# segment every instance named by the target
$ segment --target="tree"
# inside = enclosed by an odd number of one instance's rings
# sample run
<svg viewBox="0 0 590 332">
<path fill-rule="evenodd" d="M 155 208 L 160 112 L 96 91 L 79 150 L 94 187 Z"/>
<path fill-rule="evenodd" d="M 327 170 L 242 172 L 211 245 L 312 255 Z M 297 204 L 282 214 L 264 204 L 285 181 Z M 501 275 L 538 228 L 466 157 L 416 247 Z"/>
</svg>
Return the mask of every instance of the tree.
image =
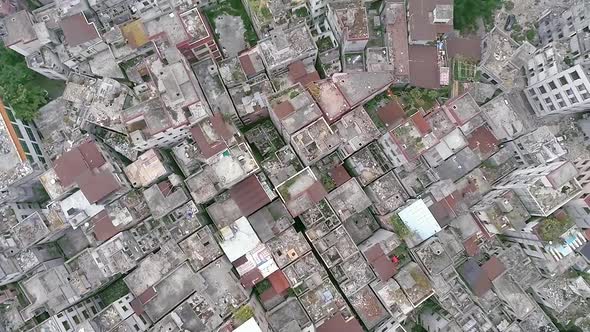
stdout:
<svg viewBox="0 0 590 332">
<path fill-rule="evenodd" d="M 12 107 L 17 117 L 26 121 L 30 121 L 34 119 L 39 108 L 47 102 L 46 91 L 35 84 L 35 80 L 39 75 L 30 70 L 27 66 L 24 58 L 12 50 L 5 48 L 0 48 L 0 79 L 0 96 L 4 102 Z"/>
<path fill-rule="evenodd" d="M 495 10 L 502 6 L 502 0 L 456 0 L 454 3 L 454 11 L 453 15 L 454 23 L 454 28 L 459 30 L 462 32 L 474 32 L 477 28 L 477 22 L 479 18 L 482 18 L 486 26 L 493 24 L 494 14 Z"/>
</svg>

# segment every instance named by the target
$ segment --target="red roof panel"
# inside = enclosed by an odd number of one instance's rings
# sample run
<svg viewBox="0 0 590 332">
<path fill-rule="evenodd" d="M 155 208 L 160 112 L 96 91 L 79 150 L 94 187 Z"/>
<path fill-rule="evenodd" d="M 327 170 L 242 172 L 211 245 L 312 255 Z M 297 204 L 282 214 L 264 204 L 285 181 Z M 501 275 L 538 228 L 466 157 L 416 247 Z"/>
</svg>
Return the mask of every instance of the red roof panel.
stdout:
<svg viewBox="0 0 590 332">
<path fill-rule="evenodd" d="M 264 206 L 270 203 L 271 201 L 255 174 L 249 177 L 232 187 L 229 191 L 230 196 L 234 201 L 244 216 L 249 216 Z"/>
</svg>

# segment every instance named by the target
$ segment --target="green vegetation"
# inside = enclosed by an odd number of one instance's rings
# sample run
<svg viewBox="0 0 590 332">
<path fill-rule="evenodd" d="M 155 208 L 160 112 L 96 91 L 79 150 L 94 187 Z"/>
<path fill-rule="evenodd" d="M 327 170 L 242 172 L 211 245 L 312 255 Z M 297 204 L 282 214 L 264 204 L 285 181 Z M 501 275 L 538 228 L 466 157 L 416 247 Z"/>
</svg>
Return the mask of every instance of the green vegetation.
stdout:
<svg viewBox="0 0 590 332">
<path fill-rule="evenodd" d="M 550 217 L 542 220 L 537 230 L 539 237 L 544 241 L 551 241 L 556 242 L 561 240 L 560 236 L 573 226 L 573 222 L 568 218 L 563 219 L 565 220 L 560 220 L 554 217 Z"/>
<path fill-rule="evenodd" d="M 327 174 L 321 177 L 321 181 L 324 187 L 328 192 L 335 188 L 336 188 L 336 184 L 334 180 Z"/>
<path fill-rule="evenodd" d="M 106 306 L 116 301 L 129 293 L 129 290 L 125 283 L 124 284 L 123 278 L 120 278 L 99 292 L 97 295 L 102 301 L 105 307 Z"/>
<path fill-rule="evenodd" d="M 235 320 L 238 326 L 242 324 L 254 316 L 254 312 L 252 308 L 248 305 L 243 305 L 243 306 L 239 308 L 235 311 L 233 315 L 233 319 Z"/>
<path fill-rule="evenodd" d="M 262 25 L 266 24 L 271 23 L 273 17 L 271 12 L 268 6 L 267 0 L 248 0 L 249 7 L 253 15 L 257 17 Z"/>
<path fill-rule="evenodd" d="M 411 261 L 411 260 L 407 246 L 405 243 L 401 243 L 398 247 L 393 250 L 392 255 L 398 258 L 399 263 L 398 261 L 399 266 L 403 266 Z"/>
<path fill-rule="evenodd" d="M 316 44 L 318 48 L 318 52 L 320 53 L 324 52 L 333 48 L 334 46 L 330 38 L 331 37 L 325 36 L 320 38 L 316 41 Z"/>
<path fill-rule="evenodd" d="M 464 82 L 471 82 L 476 81 L 477 75 L 477 63 L 471 60 L 467 59 L 458 58 L 454 58 L 452 63 L 453 73 L 453 79 L 457 81 Z"/>
<path fill-rule="evenodd" d="M 400 238 L 404 239 L 411 235 L 411 232 L 403 222 L 400 217 L 396 214 L 391 218 L 390 223 L 392 225 L 394 233 L 396 233 Z"/>
<path fill-rule="evenodd" d="M 12 106 L 16 116 L 25 121 L 30 121 L 35 118 L 39 108 L 47 102 L 47 91 L 40 87 L 39 82 L 43 77 L 27 68 L 24 57 L 13 51 L 3 46 L 0 50 L 0 68 L 3 68 L 0 72 L 0 96 L 6 104 Z"/>
<path fill-rule="evenodd" d="M 305 17 L 309 16 L 309 12 L 305 6 L 303 6 L 294 10 L 294 15 L 298 17 Z"/>
<path fill-rule="evenodd" d="M 205 9 L 205 14 L 214 31 L 215 30 L 216 18 L 223 15 L 236 16 L 240 16 L 244 25 L 245 30 L 244 37 L 249 46 L 255 46 L 258 40 L 258 37 L 253 27 L 252 22 L 241 1 L 239 0 L 225 0 L 218 3 L 218 4 Z"/>
<path fill-rule="evenodd" d="M 443 97 L 448 98 L 449 93 L 449 89 L 445 88 L 437 90 L 424 89 L 420 88 L 411 88 L 411 89 L 400 91 L 399 95 L 405 111 L 408 116 L 413 114 L 420 109 L 427 110 L 435 106 L 437 99 Z"/>
<path fill-rule="evenodd" d="M 502 0 L 456 0 L 454 3 L 454 28 L 459 30 L 462 32 L 473 32 L 477 30 L 478 24 L 478 20 L 481 18 L 486 26 L 493 26 L 494 12 L 502 6 Z"/>
<path fill-rule="evenodd" d="M 537 35 L 537 33 L 536 29 L 532 28 L 528 29 L 527 30 L 525 33 L 527 41 L 529 41 L 529 43 L 534 43 L 536 39 Z"/>
<path fill-rule="evenodd" d="M 254 290 L 256 294 L 261 295 L 267 290 L 271 288 L 272 286 L 270 282 L 266 279 L 263 280 L 254 286 Z"/>
</svg>

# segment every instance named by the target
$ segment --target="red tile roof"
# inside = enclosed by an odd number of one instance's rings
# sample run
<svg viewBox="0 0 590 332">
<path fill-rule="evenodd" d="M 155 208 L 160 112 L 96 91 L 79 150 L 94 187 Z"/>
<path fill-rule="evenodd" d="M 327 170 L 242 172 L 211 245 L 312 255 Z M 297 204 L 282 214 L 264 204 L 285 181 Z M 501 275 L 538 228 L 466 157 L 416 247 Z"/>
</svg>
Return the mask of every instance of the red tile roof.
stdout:
<svg viewBox="0 0 590 332">
<path fill-rule="evenodd" d="M 439 72 L 437 52 L 436 46 L 412 45 L 409 48 L 410 74 L 410 83 L 414 86 L 431 89 L 436 89 L 440 88 Z"/>
<path fill-rule="evenodd" d="M 330 176 L 334 181 L 335 182 L 337 187 L 343 184 L 352 178 L 351 177 L 350 175 L 344 167 L 343 165 L 336 165 L 330 172 Z"/>
<path fill-rule="evenodd" d="M 270 203 L 271 201 L 261 184 L 256 175 L 251 175 L 249 177 L 232 187 L 229 191 L 230 196 L 234 201 L 244 216 L 249 216 L 264 206 Z"/>
<path fill-rule="evenodd" d="M 95 39 L 100 37 L 94 23 L 89 23 L 86 17 L 83 13 L 79 13 L 68 17 L 63 18 L 60 22 L 60 27 L 62 28 L 65 38 L 66 42 L 71 46 L 76 46 Z"/>
<path fill-rule="evenodd" d="M 105 241 L 109 239 L 115 235 L 120 231 L 113 225 L 112 220 L 106 210 L 103 210 L 92 219 L 94 225 L 93 229 L 93 233 L 98 241 Z"/>
<path fill-rule="evenodd" d="M 446 227 L 452 219 L 456 217 L 454 210 L 450 207 L 446 199 L 442 199 L 428 207 L 430 211 L 435 218 L 438 223 L 441 227 Z"/>
<path fill-rule="evenodd" d="M 491 131 L 487 126 L 480 126 L 480 127 L 471 132 L 468 138 L 469 147 L 474 151 L 479 151 L 479 154 L 482 159 L 486 159 L 492 155 L 499 150 L 498 145 L 498 141 Z"/>
<path fill-rule="evenodd" d="M 71 150 L 66 152 L 57 158 L 54 162 L 54 170 L 59 179 L 62 186 L 67 187 L 75 183 L 76 178 L 85 172 L 89 170 L 88 164 L 84 161 L 84 158 L 79 149 L 75 148 Z"/>
<path fill-rule="evenodd" d="M 277 294 L 280 294 L 284 292 L 290 288 L 290 286 L 288 280 L 285 276 L 283 272 L 281 270 L 277 270 L 268 276 L 267 279 L 270 283 L 272 287 Z"/>
<path fill-rule="evenodd" d="M 88 166 L 92 169 L 98 168 L 106 163 L 106 161 L 95 142 L 93 141 L 88 141 L 78 146 L 78 148 Z"/>
<path fill-rule="evenodd" d="M 356 318 L 352 318 L 349 322 L 345 321 L 341 313 L 337 313 L 326 321 L 315 330 L 318 332 L 362 332 L 363 330 L 360 324 Z"/>
<path fill-rule="evenodd" d="M 140 303 L 145 304 L 148 302 L 157 295 L 157 293 L 154 287 L 151 287 L 147 289 L 141 294 L 137 297 L 139 299 Z"/>
<path fill-rule="evenodd" d="M 430 126 L 421 113 L 422 112 L 416 112 L 411 118 L 412 121 L 416 127 L 422 135 L 426 135 L 432 131 Z"/>
<path fill-rule="evenodd" d="M 245 74 L 249 77 L 254 75 L 257 73 L 255 68 L 249 56 L 249 55 L 246 54 L 238 57 L 239 60 L 243 70 Z"/>
<path fill-rule="evenodd" d="M 122 187 L 111 172 L 105 170 L 94 173 L 89 170 L 77 178 L 78 186 L 90 203 L 95 203 L 101 200 L 120 188 Z"/>
<path fill-rule="evenodd" d="M 288 101 L 284 101 L 276 105 L 273 109 L 274 112 L 279 119 L 282 119 L 286 117 L 295 111 L 295 109 L 292 104 Z"/>
<path fill-rule="evenodd" d="M 251 288 L 263 279 L 263 277 L 261 273 L 258 268 L 254 268 L 242 276 L 240 279 L 241 284 L 246 288 Z"/>
<path fill-rule="evenodd" d="M 408 3 L 408 24 L 412 40 L 421 41 L 434 41 L 438 34 L 448 33 L 453 30 L 452 19 L 450 24 L 433 23 L 433 12 L 437 5 L 453 5 L 453 1 L 449 0 L 413 0 Z"/>
<path fill-rule="evenodd" d="M 304 86 L 310 83 L 321 79 L 316 69 L 308 73 L 302 61 L 298 61 L 293 63 L 288 66 L 289 76 L 295 85 L 295 83 L 300 83 Z"/>
<path fill-rule="evenodd" d="M 394 127 L 400 124 L 406 117 L 406 115 L 402 107 L 397 100 L 392 100 L 377 110 L 377 115 L 382 122 L 388 127 L 390 126 Z"/>
<path fill-rule="evenodd" d="M 492 256 L 489 260 L 482 265 L 482 269 L 483 269 L 487 277 L 492 281 L 493 281 L 503 273 L 506 269 L 504 265 L 496 256 Z"/>
<path fill-rule="evenodd" d="M 376 244 L 371 247 L 364 253 L 369 263 L 374 270 L 378 277 L 384 282 L 388 280 L 394 276 L 397 272 L 397 268 L 396 264 L 391 261 L 384 253 L 380 245 Z"/>
<path fill-rule="evenodd" d="M 68 187 L 76 182 L 78 177 L 92 169 L 98 168 L 106 163 L 106 161 L 99 150 L 94 141 L 88 141 L 64 153 L 55 160 L 54 165 L 54 169 L 63 187 Z"/>
<path fill-rule="evenodd" d="M 480 250 L 479 246 L 477 243 L 477 234 L 476 234 L 464 241 L 463 245 L 465 249 L 467 254 L 472 257 L 478 254 Z"/>
<path fill-rule="evenodd" d="M 452 37 L 447 39 L 447 49 L 449 58 L 460 56 L 479 62 L 481 59 L 481 39 L 477 37 L 469 38 L 464 38 Z"/>
<path fill-rule="evenodd" d="M 222 140 L 211 142 L 207 139 L 200 124 L 197 124 L 190 129 L 193 140 L 197 145 L 202 154 L 205 158 L 209 158 L 219 153 L 227 148 L 226 142 Z M 212 121 L 212 126 L 216 129 L 213 123 L 214 116 L 208 119 Z M 221 136 L 222 136 L 222 133 L 217 133 Z"/>
</svg>

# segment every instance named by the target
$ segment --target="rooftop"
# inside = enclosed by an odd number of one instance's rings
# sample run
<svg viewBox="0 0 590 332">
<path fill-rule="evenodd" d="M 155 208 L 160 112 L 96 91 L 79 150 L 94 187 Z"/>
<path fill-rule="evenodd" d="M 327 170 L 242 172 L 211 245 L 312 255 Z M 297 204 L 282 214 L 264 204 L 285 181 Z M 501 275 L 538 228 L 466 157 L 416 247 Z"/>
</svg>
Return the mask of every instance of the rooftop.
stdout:
<svg viewBox="0 0 590 332">
<path fill-rule="evenodd" d="M 333 81 L 329 80 L 323 80 L 314 82 L 308 84 L 307 87 L 311 94 L 317 102 L 320 108 L 329 122 L 331 123 L 336 120 L 351 109 L 343 95 Z"/>
<path fill-rule="evenodd" d="M 51 231 L 48 227 L 44 219 L 39 212 L 35 212 L 27 217 L 19 223 L 14 226 L 10 231 L 15 239 L 18 243 L 19 249 L 26 249 L 40 241 L 50 234 Z"/>
<path fill-rule="evenodd" d="M 531 217 L 526 208 L 515 193 L 511 190 L 493 190 L 482 198 L 480 202 L 472 208 L 477 218 L 485 223 L 485 227 L 492 233 L 500 233 L 505 229 L 513 229 L 520 232 L 525 226 L 527 220 Z"/>
<path fill-rule="evenodd" d="M 266 159 L 262 161 L 261 166 L 265 173 L 269 178 L 271 182 L 274 186 L 277 186 L 293 176 L 303 169 L 303 165 L 290 145 L 286 145 L 273 153 Z"/>
<path fill-rule="evenodd" d="M 360 105 L 386 89 L 392 84 L 398 81 L 393 72 L 352 72 L 348 73 L 338 73 L 333 75 L 331 79 L 345 98 L 351 108 L 353 108 Z"/>
<path fill-rule="evenodd" d="M 445 246 L 438 237 L 433 237 L 412 250 L 417 258 L 417 260 L 424 268 L 429 275 L 436 275 L 452 264 L 451 258 L 445 249 Z"/>
<path fill-rule="evenodd" d="M 420 0 L 408 6 L 408 12 L 409 22 L 408 22 L 410 38 L 413 41 L 434 41 L 437 37 L 437 35 L 451 32 L 453 29 L 453 2 L 450 0 Z"/>
<path fill-rule="evenodd" d="M 341 30 L 346 31 L 346 40 L 351 40 L 351 41 L 367 39 L 369 38 L 369 31 L 367 13 L 366 7 L 358 4 L 347 3 L 345 6 L 338 6 L 338 2 L 330 5 L 334 6 L 334 12 Z"/>
<path fill-rule="evenodd" d="M 360 183 L 365 186 L 383 175 L 393 168 L 393 166 L 378 143 L 369 143 L 367 146 L 358 151 L 348 158 L 345 162 Z"/>
<path fill-rule="evenodd" d="M 211 158 L 203 169 L 187 178 L 185 182 L 190 191 L 193 198 L 197 204 L 202 204 L 214 198 L 221 190 L 226 189 L 239 182 L 259 170 L 258 165 L 246 143 L 240 143 Z"/>
<path fill-rule="evenodd" d="M 211 226 L 207 225 L 196 232 L 178 244 L 180 247 L 185 252 L 193 269 L 197 271 L 210 263 L 222 255 L 224 255 L 214 236 Z"/>
<path fill-rule="evenodd" d="M 269 103 L 273 113 L 282 127 L 278 129 L 288 141 L 289 136 L 319 118 L 322 114 L 318 106 L 314 101 L 309 93 L 304 89 L 302 85 L 298 84 L 268 97 Z"/>
<path fill-rule="evenodd" d="M 493 77 L 498 83 L 503 85 L 508 88 L 512 87 L 514 78 L 519 69 L 513 62 L 513 61 L 520 51 L 524 50 L 530 46 L 534 49 L 527 41 L 521 46 L 516 42 L 507 34 L 499 28 L 494 28 L 483 41 L 484 44 L 481 65 L 485 71 Z"/>
<path fill-rule="evenodd" d="M 386 44 L 389 49 L 389 55 L 391 63 L 393 63 L 395 75 L 406 78 L 409 76 L 409 60 L 408 39 L 408 35 L 407 31 L 408 27 L 406 19 L 406 9 L 404 3 L 386 2 L 383 13 L 385 18 L 384 20 L 386 34 Z"/>
<path fill-rule="evenodd" d="M 378 298 L 369 286 L 366 286 L 350 296 L 350 300 L 352 307 L 359 316 L 361 320 L 368 329 L 371 329 L 375 327 L 380 323 L 389 317 L 389 314 L 383 306 Z"/>
<path fill-rule="evenodd" d="M 517 319 L 523 319 L 538 306 L 535 303 L 506 273 L 493 281 L 494 292 L 497 294 L 513 312 Z"/>
<path fill-rule="evenodd" d="M 410 313 L 414 308 L 412 303 L 408 299 L 404 292 L 396 280 L 391 278 L 383 282 L 379 283 L 373 286 L 376 293 L 384 304 L 391 312 L 394 319 L 399 319 Z"/>
<path fill-rule="evenodd" d="M 191 38 L 191 42 L 199 41 L 210 36 L 209 30 L 207 26 L 199 9 L 198 8 L 194 8 L 180 14 L 179 16 L 187 33 Z"/>
<path fill-rule="evenodd" d="M 267 318 L 269 323 L 272 328 L 278 331 L 291 332 L 300 331 L 312 324 L 300 303 L 296 298 L 289 298 L 289 299 L 271 310 L 267 314 Z"/>
<path fill-rule="evenodd" d="M 317 259 L 314 254 L 310 252 L 284 268 L 283 273 L 288 280 L 290 285 L 298 296 L 310 289 L 313 289 L 321 283 L 323 279 L 327 277 L 327 272 L 326 270 Z"/>
<path fill-rule="evenodd" d="M 317 181 L 317 180 L 313 173 L 309 168 L 306 168 L 301 171 L 276 187 L 277 192 L 285 204 L 292 216 L 297 216 L 308 210 L 323 199 L 327 194 L 321 183 Z"/>
<path fill-rule="evenodd" d="M 124 171 L 131 184 L 135 187 L 147 187 L 163 177 L 167 176 L 170 173 L 167 167 L 164 163 L 159 153 L 155 149 L 151 149 L 138 156 L 137 160 L 125 167 Z"/>
<path fill-rule="evenodd" d="M 308 292 L 299 297 L 300 302 L 314 323 L 321 321 L 322 319 L 330 317 L 334 312 L 340 309 L 348 307 L 344 299 L 332 283 L 328 279 L 324 279 L 322 283 L 317 288 L 309 290 Z"/>
<path fill-rule="evenodd" d="M 297 60 L 302 59 L 317 52 L 317 47 L 309 30 L 305 24 L 301 24 L 288 30 L 277 32 L 270 37 L 259 41 L 258 46 L 266 66 L 269 71 L 280 69 Z"/>
<path fill-rule="evenodd" d="M 404 204 L 409 197 L 392 170 L 376 180 L 374 181 L 365 188 L 367 194 L 373 203 L 374 208 L 379 215 L 384 215 L 395 210 Z"/>
<path fill-rule="evenodd" d="M 408 50 L 409 54 L 410 81 L 412 85 L 423 88 L 432 89 L 436 89 L 440 88 L 440 73 L 438 63 L 438 55 L 436 46 L 422 45 L 410 45 Z M 429 1 L 427 0 L 419 0 L 422 1 Z"/>
<path fill-rule="evenodd" d="M 457 181 L 478 166 L 481 162 L 479 157 L 470 147 L 465 147 L 448 159 L 444 161 L 438 166 L 436 167 L 436 171 L 440 179 L 449 179 L 453 181 Z"/>
<path fill-rule="evenodd" d="M 329 204 L 326 199 L 322 199 L 316 204 L 300 215 L 300 219 L 306 228 L 306 234 L 309 240 L 313 242 L 314 241 L 321 238 L 333 230 L 341 224 L 339 219 L 334 211 Z"/>
<path fill-rule="evenodd" d="M 442 229 L 422 199 L 419 199 L 409 204 L 399 211 L 398 215 L 401 220 L 412 233 L 410 238 L 406 239 L 410 246 L 413 247 L 426 240 Z"/>
<path fill-rule="evenodd" d="M 336 134 L 338 134 L 343 143 L 341 145 L 339 149 L 343 156 L 349 156 L 374 140 L 381 134 L 370 117 L 363 107 L 358 107 L 343 116 L 340 120 L 333 124 L 333 128 Z"/>
<path fill-rule="evenodd" d="M 417 112 L 410 118 L 401 125 L 393 129 L 390 134 L 393 139 L 400 147 L 403 153 L 406 158 L 415 159 L 425 151 L 436 145 L 439 141 L 435 134 L 433 133 L 433 129 L 424 117 L 423 112 Z"/>
<path fill-rule="evenodd" d="M 275 200 L 248 217 L 248 220 L 262 242 L 267 242 L 289 228 L 294 222 L 294 221 L 281 200 Z"/>
<path fill-rule="evenodd" d="M 349 180 L 345 183 L 338 187 L 328 194 L 327 199 L 334 210 L 343 222 L 353 215 L 361 212 L 370 206 L 371 206 L 371 201 L 355 178 Z"/>
<path fill-rule="evenodd" d="M 302 233 L 296 232 L 294 228 L 290 227 L 279 235 L 280 236 L 275 237 L 266 243 L 273 256 L 274 260 L 276 261 L 279 268 L 283 268 L 305 254 L 306 253 L 311 250 L 309 245 Z"/>
<path fill-rule="evenodd" d="M 525 162 L 533 165 L 547 163 L 554 161 L 566 154 L 566 151 L 557 140 L 557 139 L 547 126 L 542 126 L 531 132 L 521 136 L 514 140 L 514 142 L 518 148 L 517 150 L 523 158 Z"/>
<path fill-rule="evenodd" d="M 446 102 L 443 106 L 455 120 L 457 122 L 461 125 L 466 123 L 478 114 L 480 113 L 480 109 L 477 103 L 469 93 L 465 93 L 457 97 Z"/>
<path fill-rule="evenodd" d="M 71 48 L 100 38 L 100 35 L 94 23 L 88 21 L 86 15 L 83 13 L 79 13 L 61 19 L 60 26 L 64 34 L 66 41 Z"/>
<path fill-rule="evenodd" d="M 21 42 L 23 43 L 27 43 L 37 39 L 37 35 L 35 31 L 31 17 L 27 10 L 22 10 L 7 17 L 4 21 L 4 28 L 6 31 L 6 35 L 3 37 L 4 43 L 7 47 Z"/>
<path fill-rule="evenodd" d="M 431 283 L 419 266 L 415 262 L 410 262 L 401 269 L 395 277 L 395 279 L 402 289 L 411 303 L 416 307 L 429 297 L 434 294 Z"/>
<path fill-rule="evenodd" d="M 124 281 L 131 292 L 137 297 L 141 297 L 143 293 L 157 284 L 180 265 L 188 257 L 174 241 L 169 241 L 163 245 L 159 251 L 149 255 L 143 259 L 133 271 L 124 277 Z"/>
<path fill-rule="evenodd" d="M 172 174 L 168 179 L 153 185 L 150 187 L 145 189 L 143 193 L 148 206 L 152 213 L 152 216 L 157 219 L 161 218 L 171 213 L 171 212 L 185 203 L 190 199 L 185 190 L 180 183 L 177 183 L 177 179 L 178 175 Z"/>
<path fill-rule="evenodd" d="M 199 288 L 199 279 L 197 274 L 193 271 L 188 263 L 184 263 L 171 272 L 152 287 L 148 288 L 150 294 L 142 293 L 139 297 L 139 301 L 141 302 L 143 309 L 151 321 L 157 321 L 164 317 L 169 312 Z"/>
<path fill-rule="evenodd" d="M 229 191 L 229 195 L 235 202 L 244 216 L 249 216 L 264 206 L 270 203 L 277 196 L 274 192 L 263 173 L 251 175 L 242 181 L 232 187 Z"/>
</svg>

